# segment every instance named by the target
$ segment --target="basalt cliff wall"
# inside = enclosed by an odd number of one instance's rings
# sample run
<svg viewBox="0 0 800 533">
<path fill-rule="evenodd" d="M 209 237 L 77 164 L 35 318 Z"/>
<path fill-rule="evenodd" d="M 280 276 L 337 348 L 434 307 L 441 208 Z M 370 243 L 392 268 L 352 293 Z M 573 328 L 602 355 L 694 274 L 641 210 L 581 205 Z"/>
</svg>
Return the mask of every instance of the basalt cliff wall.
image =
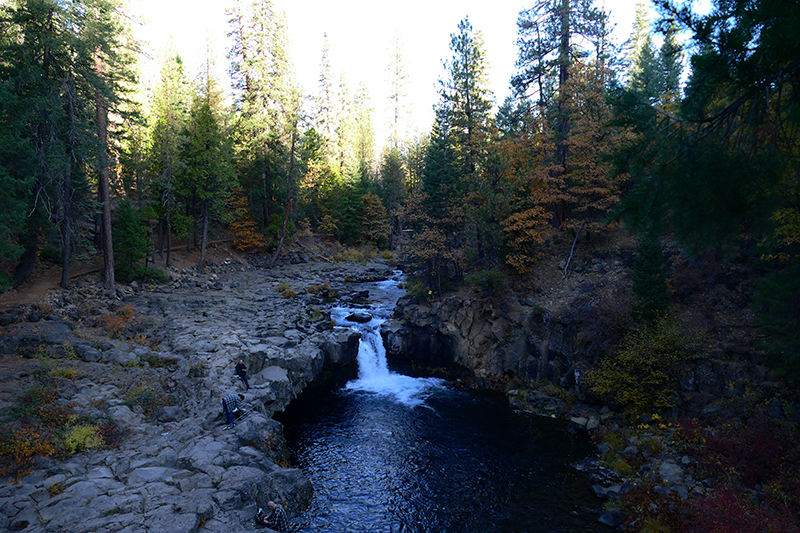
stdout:
<svg viewBox="0 0 800 533">
<path fill-rule="evenodd" d="M 497 379 L 506 376 L 515 377 L 527 384 L 533 382 L 556 384 L 576 394 L 579 399 L 598 400 L 589 396 L 585 376 L 586 371 L 597 366 L 598 359 L 611 353 L 616 347 L 615 339 L 604 339 L 596 326 L 598 321 L 604 321 L 601 308 L 569 306 L 555 314 L 528 300 L 511 295 L 501 298 L 479 298 L 450 295 L 438 301 L 421 301 L 407 295 L 398 302 L 395 313 L 397 322 L 384 332 L 388 352 L 394 360 L 430 368 L 457 368 L 479 379 Z M 740 396 L 749 388 L 755 387 L 768 396 L 778 398 L 785 387 L 774 373 L 753 355 L 757 350 L 752 338 L 746 340 L 740 335 L 743 330 L 756 330 L 750 319 L 742 323 L 708 326 L 719 336 L 707 341 L 708 347 L 703 353 L 688 360 L 679 383 L 676 413 L 700 410 L 707 413 L 724 408 L 725 400 Z M 777 400 L 773 408 L 777 416 L 782 411 Z"/>
</svg>

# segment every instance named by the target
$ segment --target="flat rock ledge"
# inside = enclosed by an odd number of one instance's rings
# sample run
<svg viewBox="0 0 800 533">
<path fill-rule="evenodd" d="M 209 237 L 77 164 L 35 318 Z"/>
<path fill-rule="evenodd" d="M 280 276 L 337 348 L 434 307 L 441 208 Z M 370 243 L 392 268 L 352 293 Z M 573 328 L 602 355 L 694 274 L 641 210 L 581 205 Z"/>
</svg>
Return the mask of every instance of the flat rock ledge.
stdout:
<svg viewBox="0 0 800 533">
<path fill-rule="evenodd" d="M 82 532 L 191 533 L 201 530 L 221 533 L 257 530 L 252 516 L 271 499 L 285 506 L 290 519 L 300 514 L 313 497 L 313 488 L 299 469 L 284 468 L 286 451 L 281 425 L 270 417 L 285 407 L 324 372 L 351 365 L 356 359 L 359 333 L 345 329 L 331 329 L 330 307 L 359 297 L 357 281 L 391 274 L 385 265 L 307 263 L 260 270 L 248 267 L 220 278 L 214 274 L 213 284 L 195 274 L 174 276 L 172 284 L 148 290 L 133 285 L 116 291 L 122 301 L 107 305 L 131 305 L 140 316 L 148 317 L 153 332 L 162 342 L 154 349 L 131 341 L 87 339 L 78 334 L 69 318 L 77 306 L 75 291 L 51 297 L 52 315 L 36 321 L 9 323 L 0 336 L 0 364 L 22 361 L 16 375 L 4 376 L 2 382 L 30 380 L 32 361 L 15 356 L 23 348 L 46 344 L 71 347 L 71 363 L 82 365 L 88 376 L 77 381 L 68 400 L 86 412 L 110 418 L 127 433 L 119 448 L 74 455 L 64 462 L 40 458 L 32 473 L 15 483 L 10 477 L 0 481 L 0 529 L 30 533 Z M 140 407 L 125 405 L 120 375 L 136 371 L 139 380 L 159 380 L 178 402 L 147 418 Z M 233 429 L 225 430 L 220 399 L 233 391 L 245 394 L 245 413 Z M 241 358 L 249 365 L 249 391 L 233 376 L 233 365 Z M 169 368 L 148 368 L 153 357 L 175 360 Z M 298 294 L 293 299 L 282 296 L 287 281 Z M 307 287 L 330 286 L 322 295 Z M 8 395 L 0 397 L 0 408 L 10 405 Z M 83 294 L 91 300 L 92 288 L 82 287 Z"/>
</svg>

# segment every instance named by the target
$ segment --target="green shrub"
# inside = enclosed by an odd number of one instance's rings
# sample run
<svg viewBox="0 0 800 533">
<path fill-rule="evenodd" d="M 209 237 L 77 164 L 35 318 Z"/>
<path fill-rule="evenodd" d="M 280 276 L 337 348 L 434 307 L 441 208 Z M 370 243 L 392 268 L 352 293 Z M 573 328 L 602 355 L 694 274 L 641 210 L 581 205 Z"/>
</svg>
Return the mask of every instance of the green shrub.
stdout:
<svg viewBox="0 0 800 533">
<path fill-rule="evenodd" d="M 475 286 L 476 290 L 491 295 L 502 292 L 504 285 L 503 274 L 497 269 L 488 269 L 482 271 L 470 274 L 466 276 L 468 282 Z"/>
<path fill-rule="evenodd" d="M 161 283 L 165 283 L 169 281 L 169 275 L 163 270 L 157 267 L 151 266 L 141 266 L 137 271 L 136 277 L 140 279 L 147 280 L 151 280 L 156 281 Z"/>
<path fill-rule="evenodd" d="M 64 436 L 63 443 L 65 451 L 70 455 L 80 452 L 99 448 L 104 445 L 104 439 L 100 434 L 96 425 L 79 425 L 71 428 Z"/>
<path fill-rule="evenodd" d="M 143 265 L 141 264 L 151 251 L 150 244 L 148 239 L 146 226 L 142 222 L 141 218 L 129 200 L 124 199 L 116 206 L 112 223 L 113 237 L 115 276 L 118 280 L 127 282 L 137 278 Z"/>
<path fill-rule="evenodd" d="M 172 404 L 172 400 L 165 395 L 159 393 L 153 388 L 149 386 L 143 385 L 130 390 L 122 402 L 128 407 L 141 406 L 145 415 L 149 417 L 154 415 L 158 410 L 165 406 Z"/>
<path fill-rule="evenodd" d="M 60 366 L 51 369 L 51 376 L 72 380 L 78 379 L 83 377 L 87 374 L 85 372 L 76 368 L 72 366 Z"/>
<path fill-rule="evenodd" d="M 614 458 L 607 462 L 607 466 L 621 476 L 628 477 L 634 474 L 635 470 L 623 457 L 615 456 Z"/>
<path fill-rule="evenodd" d="M 668 269 L 661 244 L 654 231 L 649 231 L 640 238 L 637 250 L 637 256 L 634 262 L 633 285 L 633 291 L 635 302 L 633 312 L 635 318 L 647 321 L 651 321 L 663 316 L 667 312 L 670 302 L 670 289 L 667 278 Z"/>
<path fill-rule="evenodd" d="M 635 418 L 643 414 L 657 413 L 673 407 L 679 378 L 685 373 L 685 363 L 691 356 L 697 342 L 693 335 L 681 329 L 677 323 L 666 318 L 662 318 L 649 325 L 630 332 L 623 341 L 618 353 L 601 361 L 600 368 L 586 373 L 591 392 L 619 404 L 627 416 Z"/>
<path fill-rule="evenodd" d="M 281 292 L 281 293 L 291 288 L 291 285 L 287 282 L 285 281 L 281 281 L 276 287 L 276 291 Z"/>
<path fill-rule="evenodd" d="M 146 362 L 150 367 L 155 368 L 166 368 L 172 366 L 177 365 L 177 358 L 158 356 L 160 355 L 148 354 L 140 357 L 141 362 Z"/>
<path fill-rule="evenodd" d="M 366 257 L 364 253 L 360 249 L 356 248 L 348 248 L 343 251 L 342 258 L 344 260 L 356 262 L 361 262 L 365 261 Z"/>
</svg>

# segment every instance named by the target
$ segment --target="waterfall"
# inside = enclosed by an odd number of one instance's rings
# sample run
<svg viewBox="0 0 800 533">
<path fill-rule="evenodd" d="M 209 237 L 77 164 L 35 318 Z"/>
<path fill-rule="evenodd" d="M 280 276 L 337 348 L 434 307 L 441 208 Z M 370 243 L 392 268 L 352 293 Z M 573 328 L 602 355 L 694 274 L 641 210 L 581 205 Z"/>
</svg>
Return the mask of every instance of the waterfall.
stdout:
<svg viewBox="0 0 800 533">
<path fill-rule="evenodd" d="M 384 282 L 370 284 L 370 299 L 374 302 L 370 309 L 371 318 L 368 322 L 356 323 L 346 320 L 347 315 L 364 309 L 340 308 L 332 309 L 332 318 L 338 326 L 357 329 L 361 334 L 357 360 L 359 367 L 359 377 L 346 385 L 344 389 L 391 396 L 400 402 L 409 405 L 421 404 L 434 388 L 443 386 L 444 381 L 436 378 L 415 378 L 391 372 L 388 368 L 385 348 L 380 333 L 381 327 L 392 313 L 393 308 L 403 291 L 399 287 L 399 283 L 397 279 Z"/>
</svg>

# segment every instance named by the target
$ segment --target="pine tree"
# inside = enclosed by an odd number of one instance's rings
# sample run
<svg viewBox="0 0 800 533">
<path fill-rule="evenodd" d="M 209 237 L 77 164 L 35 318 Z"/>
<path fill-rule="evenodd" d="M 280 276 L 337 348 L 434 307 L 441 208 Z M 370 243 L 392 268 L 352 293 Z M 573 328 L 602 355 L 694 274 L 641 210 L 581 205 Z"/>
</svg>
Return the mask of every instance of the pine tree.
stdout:
<svg viewBox="0 0 800 533">
<path fill-rule="evenodd" d="M 288 167 L 287 146 L 290 142 L 296 119 L 299 102 L 293 68 L 288 50 L 287 24 L 284 15 L 276 10 L 271 0 L 236 0 L 229 12 L 230 34 L 234 42 L 229 54 L 232 61 L 232 74 L 238 118 L 235 128 L 240 170 L 243 185 L 248 185 L 255 201 L 257 197 L 263 224 L 267 226 L 272 220 L 281 180 L 275 178 Z"/>
<path fill-rule="evenodd" d="M 223 211 L 223 203 L 234 181 L 234 175 L 232 151 L 230 140 L 221 126 L 219 117 L 211 107 L 211 99 L 200 93 L 195 97 L 189 125 L 187 142 L 183 149 L 182 159 L 185 163 L 184 178 L 185 193 L 198 199 L 201 206 L 201 238 L 199 271 L 203 273 L 210 219 L 215 216 L 219 217 Z"/>
<path fill-rule="evenodd" d="M 651 27 L 645 4 L 639 1 L 636 6 L 636 17 L 634 23 L 634 30 L 627 44 L 628 60 L 630 64 L 628 75 L 628 88 L 638 97 L 648 102 L 654 102 L 664 91 L 664 79 L 659 59 L 656 55 L 651 36 Z"/>
<path fill-rule="evenodd" d="M 362 197 L 363 205 L 363 215 L 361 233 L 361 237 L 365 242 L 372 243 L 380 247 L 384 247 L 388 244 L 388 240 L 390 232 L 389 225 L 389 218 L 387 211 L 380 198 L 376 194 L 368 193 Z"/>
<path fill-rule="evenodd" d="M 115 270 L 116 278 L 122 281 L 128 282 L 144 274 L 144 267 L 142 263 L 151 253 L 146 227 L 142 224 L 141 218 L 128 199 L 123 199 L 118 204 L 114 213 L 113 225 L 114 237 L 113 241 L 114 245 Z"/>
<path fill-rule="evenodd" d="M 447 125 L 447 139 L 450 144 L 449 172 L 458 180 L 449 200 L 464 203 L 471 222 L 465 227 L 459 228 L 458 232 L 476 253 L 479 262 L 486 259 L 492 264 L 496 255 L 496 240 L 493 235 L 497 218 L 492 211 L 490 196 L 494 194 L 493 185 L 494 177 L 484 173 L 493 123 L 491 112 L 493 96 L 488 88 L 486 74 L 487 68 L 482 33 L 474 30 L 467 18 L 459 22 L 456 34 L 452 34 L 450 48 L 453 55 L 445 64 L 446 76 L 440 80 L 440 112 Z"/>
<path fill-rule="evenodd" d="M 680 79 L 683 67 L 682 62 L 682 55 L 681 48 L 677 41 L 678 27 L 674 22 L 668 25 L 664 33 L 664 41 L 660 49 L 658 59 L 658 76 L 663 80 L 662 87 L 662 94 L 665 99 L 664 104 L 673 103 L 667 111 L 674 111 L 680 99 Z"/>
<path fill-rule="evenodd" d="M 389 248 L 392 249 L 396 238 L 402 230 L 401 222 L 398 216 L 398 212 L 406 195 L 406 172 L 399 149 L 393 147 L 384 153 L 380 174 L 380 190 L 388 213 L 390 230 L 388 238 Z"/>
<path fill-rule="evenodd" d="M 249 211 L 248 206 L 247 199 L 240 188 L 234 187 L 226 202 L 226 208 L 231 220 L 230 227 L 233 234 L 233 247 L 238 250 L 245 252 L 253 252 L 260 251 L 266 245 L 265 240 L 263 235 L 258 231 L 258 227 Z"/>
<path fill-rule="evenodd" d="M 670 301 L 670 294 L 668 282 L 668 270 L 662 246 L 654 230 L 649 230 L 639 237 L 637 249 L 637 256 L 634 262 L 633 285 L 633 292 L 635 300 L 634 315 L 641 320 L 652 321 L 661 318 L 666 314 Z"/>
<path fill-rule="evenodd" d="M 571 69 L 570 78 L 566 88 L 568 96 L 565 106 L 570 115 L 571 127 L 566 142 L 570 157 L 570 163 L 565 174 L 563 198 L 567 205 L 570 216 L 563 226 L 577 231 L 583 228 L 586 232 L 587 237 L 605 227 L 609 216 L 620 201 L 623 187 L 629 176 L 625 173 L 615 173 L 612 164 L 607 156 L 633 144 L 634 135 L 631 129 L 614 124 L 612 110 L 608 103 L 607 87 L 610 73 L 601 59 L 590 63 L 576 62 Z"/>
<path fill-rule="evenodd" d="M 326 33 L 324 36 L 320 68 L 320 74 L 318 92 L 316 96 L 316 130 L 321 133 L 325 142 L 325 151 L 331 150 L 328 145 L 332 140 L 337 126 L 336 115 L 336 102 L 337 96 L 334 87 L 333 71 L 330 56 L 330 44 Z"/>
<path fill-rule="evenodd" d="M 511 83 L 518 95 L 528 95 L 532 88 L 537 100 L 539 116 L 547 116 L 555 135 L 554 139 L 555 145 L 551 175 L 555 184 L 561 182 L 569 164 L 567 140 L 570 128 L 569 115 L 565 106 L 567 98 L 566 88 L 572 63 L 576 59 L 587 56 L 592 50 L 581 48 L 578 43 L 589 41 L 595 50 L 603 54 L 608 32 L 607 16 L 603 11 L 593 7 L 590 0 L 538 0 L 532 8 L 521 13 L 518 22 L 519 39 L 518 37 L 519 54 L 517 64 L 520 72 L 512 78 Z M 553 223 L 560 227 L 566 219 L 566 203 L 559 197 L 564 191 L 557 189 L 553 191 L 554 202 Z"/>
<path fill-rule="evenodd" d="M 480 32 L 474 31 L 467 18 L 459 22 L 457 33 L 452 34 L 450 46 L 453 55 L 450 61 L 445 62 L 446 77 L 440 80 L 440 108 L 446 113 L 452 141 L 456 149 L 458 172 L 463 179 L 476 172 L 480 164 L 481 152 L 487 142 L 490 114 L 493 98 L 489 89 L 486 75 L 487 67 L 482 36 Z"/>
<path fill-rule="evenodd" d="M 406 137 L 407 122 L 410 118 L 410 111 L 407 106 L 407 86 L 410 80 L 407 71 L 401 37 L 398 33 L 394 35 L 389 52 L 389 63 L 387 69 L 389 111 L 391 130 L 389 137 L 389 144 L 397 149 Z"/>
<path fill-rule="evenodd" d="M 20 257 L 21 263 L 15 274 L 15 283 L 21 283 L 32 270 L 44 235 L 55 228 L 59 235 L 58 247 L 62 265 L 62 285 L 67 286 L 75 238 L 75 223 L 81 210 L 90 209 L 97 204 L 88 196 L 90 172 L 103 173 L 107 141 L 101 136 L 98 140 L 97 103 L 102 101 L 103 109 L 116 110 L 123 83 L 130 80 L 122 41 L 124 29 L 119 3 L 109 0 L 87 0 L 76 6 L 50 0 L 14 0 L 2 4 L 2 48 L 3 66 L 0 70 L 2 89 L 2 116 L 8 119 L 3 144 L 6 150 L 14 149 L 13 160 L 3 160 L 5 181 L 4 194 L 11 194 L 9 205 L 21 208 L 25 203 L 25 227 L 8 228 L 8 232 L 24 250 L 14 245 L 4 248 L 6 256 Z M 13 225 L 19 220 L 12 210 L 6 219 Z"/>
<path fill-rule="evenodd" d="M 373 122 L 374 111 L 367 86 L 363 83 L 361 83 L 354 97 L 352 109 L 353 111 L 353 144 L 354 158 L 358 167 L 370 169 L 374 166 L 375 152 L 375 136 Z"/>
<path fill-rule="evenodd" d="M 159 254 L 163 253 L 162 242 L 166 248 L 166 266 L 170 267 L 171 261 L 172 236 L 176 229 L 181 233 L 186 233 L 185 221 L 175 209 L 175 197 L 179 176 L 185 171 L 184 150 L 186 142 L 186 128 L 189 121 L 189 106 L 191 102 L 191 92 L 183 68 L 183 62 L 174 49 L 170 48 L 165 50 L 160 71 L 160 79 L 154 95 L 152 104 L 150 166 L 153 178 L 151 186 L 157 211 L 162 224 L 163 241 L 159 240 Z"/>
</svg>

